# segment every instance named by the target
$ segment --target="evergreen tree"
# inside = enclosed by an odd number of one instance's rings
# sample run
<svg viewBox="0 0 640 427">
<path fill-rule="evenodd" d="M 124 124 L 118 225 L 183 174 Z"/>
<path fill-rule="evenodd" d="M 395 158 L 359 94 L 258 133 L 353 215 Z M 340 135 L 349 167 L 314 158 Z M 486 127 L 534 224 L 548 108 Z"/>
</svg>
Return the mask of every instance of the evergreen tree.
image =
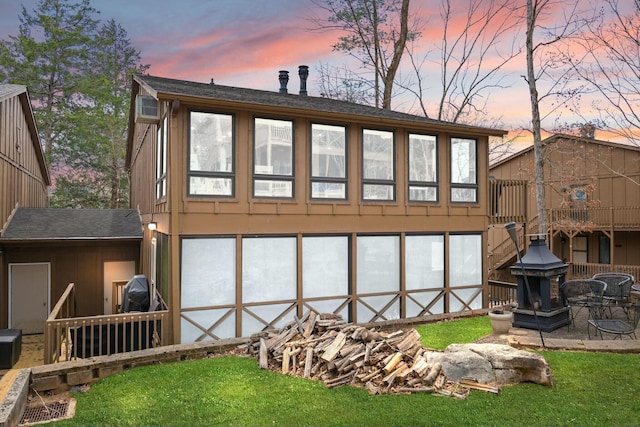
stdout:
<svg viewBox="0 0 640 427">
<path fill-rule="evenodd" d="M 140 65 L 140 53 L 132 47 L 125 30 L 112 20 L 101 26 L 97 16 L 99 12 L 90 5 L 90 0 L 41 0 L 31 14 L 23 6 L 20 21 L 19 34 L 0 41 L 0 81 L 26 85 L 32 99 L 34 114 L 54 183 L 51 205 L 57 207 L 112 208 L 128 206 L 128 178 L 124 170 L 124 163 L 130 96 L 131 74 L 144 72 L 149 66 Z"/>
</svg>

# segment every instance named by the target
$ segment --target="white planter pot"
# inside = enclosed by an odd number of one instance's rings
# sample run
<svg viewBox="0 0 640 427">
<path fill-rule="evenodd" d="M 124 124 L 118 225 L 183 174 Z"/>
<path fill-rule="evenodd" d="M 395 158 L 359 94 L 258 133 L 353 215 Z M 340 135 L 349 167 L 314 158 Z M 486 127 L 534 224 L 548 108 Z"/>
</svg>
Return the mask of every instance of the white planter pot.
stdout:
<svg viewBox="0 0 640 427">
<path fill-rule="evenodd" d="M 499 334 L 507 334 L 512 325 L 513 317 L 513 312 L 497 313 L 489 312 L 488 314 L 490 319 L 491 325 L 494 333 Z"/>
</svg>

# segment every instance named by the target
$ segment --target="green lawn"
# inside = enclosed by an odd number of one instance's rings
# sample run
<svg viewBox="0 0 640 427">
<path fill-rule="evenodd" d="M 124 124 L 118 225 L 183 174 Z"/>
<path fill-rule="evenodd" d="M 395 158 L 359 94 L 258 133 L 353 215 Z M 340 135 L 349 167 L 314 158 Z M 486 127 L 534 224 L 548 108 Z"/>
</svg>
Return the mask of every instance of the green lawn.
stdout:
<svg viewBox="0 0 640 427">
<path fill-rule="evenodd" d="M 94 385 L 89 392 L 73 394 L 78 401 L 74 419 L 54 423 L 58 426 L 359 426 L 491 426 L 634 426 L 639 424 L 640 402 L 640 355 L 555 352 L 542 352 L 552 368 L 555 382 L 554 388 L 531 384 L 503 387 L 500 395 L 473 390 L 466 401 L 435 395 L 369 395 L 365 390 L 347 386 L 328 389 L 320 382 L 293 377 L 259 369 L 254 359 L 231 356 L 136 368 L 109 377 Z M 486 316 L 417 327 L 424 345 L 431 348 L 443 348 L 451 342 L 470 342 L 488 333 L 490 329 Z"/>
</svg>

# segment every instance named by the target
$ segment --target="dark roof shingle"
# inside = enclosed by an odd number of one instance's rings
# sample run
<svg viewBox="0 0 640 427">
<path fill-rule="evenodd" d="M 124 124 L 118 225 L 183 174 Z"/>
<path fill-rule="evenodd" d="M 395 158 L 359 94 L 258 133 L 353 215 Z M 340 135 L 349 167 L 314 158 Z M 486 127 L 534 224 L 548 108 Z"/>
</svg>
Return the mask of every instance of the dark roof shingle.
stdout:
<svg viewBox="0 0 640 427">
<path fill-rule="evenodd" d="M 0 235 L 0 241 L 35 240 L 82 240 L 105 239 L 142 239 L 143 232 L 139 212 L 135 209 L 67 209 L 45 208 L 18 208 Z"/>
<path fill-rule="evenodd" d="M 313 96 L 303 96 L 296 94 L 285 94 L 277 92 L 194 82 L 147 75 L 136 75 L 134 78 L 157 96 L 160 94 L 171 97 L 189 96 L 207 99 L 211 99 L 258 105 L 290 108 L 315 112 L 339 113 L 367 117 L 448 127 L 454 129 L 479 132 L 490 135 L 501 136 L 507 133 L 506 131 L 490 128 L 453 123 L 436 120 L 421 116 L 354 103 L 345 101 Z"/>
</svg>

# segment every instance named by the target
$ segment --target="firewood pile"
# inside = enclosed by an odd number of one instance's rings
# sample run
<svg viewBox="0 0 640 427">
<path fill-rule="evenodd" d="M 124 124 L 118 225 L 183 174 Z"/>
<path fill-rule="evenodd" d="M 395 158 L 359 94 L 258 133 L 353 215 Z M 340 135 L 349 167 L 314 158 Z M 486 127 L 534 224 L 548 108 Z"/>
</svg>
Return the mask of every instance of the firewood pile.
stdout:
<svg viewBox="0 0 640 427">
<path fill-rule="evenodd" d="M 365 388 L 372 394 L 405 393 L 431 393 L 465 399 L 471 388 L 494 393 L 500 393 L 499 387 L 480 384 L 471 379 L 454 382 L 445 376 L 439 363 L 430 363 L 428 357 L 429 351 L 420 344 L 420 336 L 415 329 L 384 331 L 346 323 L 341 317 L 331 314 L 318 314 L 311 311 L 301 319 L 294 316 L 294 321 L 279 330 L 264 332 L 252 337 L 252 342 L 245 347 L 250 354 L 258 358 L 259 366 L 263 369 L 268 369 L 285 374 L 323 381 L 329 389 L 346 384 Z"/>
</svg>

